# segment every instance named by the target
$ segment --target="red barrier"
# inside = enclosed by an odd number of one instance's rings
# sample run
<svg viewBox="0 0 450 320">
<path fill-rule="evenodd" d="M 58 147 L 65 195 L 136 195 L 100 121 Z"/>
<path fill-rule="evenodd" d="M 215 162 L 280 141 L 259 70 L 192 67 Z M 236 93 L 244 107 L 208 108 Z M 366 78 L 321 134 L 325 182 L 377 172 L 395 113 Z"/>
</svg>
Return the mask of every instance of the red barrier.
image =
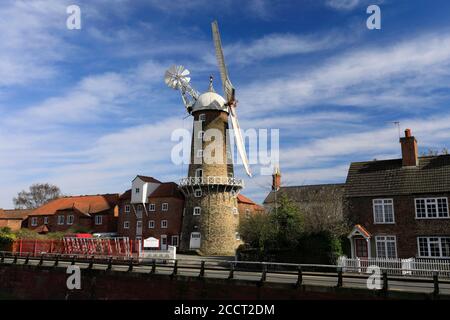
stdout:
<svg viewBox="0 0 450 320">
<path fill-rule="evenodd" d="M 69 254 L 97 256 L 111 256 L 128 258 L 132 256 L 140 256 L 142 245 L 141 241 L 130 240 L 126 237 L 118 238 L 90 238 L 64 237 L 63 239 L 51 240 L 18 240 L 13 243 L 11 251 L 20 255 L 40 256 L 42 254 Z"/>
</svg>

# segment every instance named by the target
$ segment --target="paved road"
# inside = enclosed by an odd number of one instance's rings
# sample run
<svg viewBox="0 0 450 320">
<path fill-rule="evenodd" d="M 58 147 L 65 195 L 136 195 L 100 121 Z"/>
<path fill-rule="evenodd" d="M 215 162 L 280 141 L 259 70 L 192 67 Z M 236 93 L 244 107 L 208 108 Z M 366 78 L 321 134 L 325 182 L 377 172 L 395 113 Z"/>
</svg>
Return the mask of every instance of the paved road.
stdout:
<svg viewBox="0 0 450 320">
<path fill-rule="evenodd" d="M 409 292 L 432 293 L 434 288 L 433 283 L 418 283 L 411 279 L 411 281 L 401 281 L 389 280 L 389 290 L 395 290 Z M 312 285 L 330 287 L 335 287 L 338 281 L 337 275 L 316 272 L 312 273 L 303 272 L 303 285 Z M 367 289 L 366 281 L 367 276 L 355 274 L 351 274 L 345 273 L 343 279 L 343 287 Z M 199 261 L 196 262 L 192 260 L 187 262 L 179 260 L 179 267 L 177 271 L 177 275 L 197 277 L 199 274 Z M 268 272 L 266 276 L 266 282 L 293 284 L 297 283 L 297 273 L 293 272 L 289 274 L 276 274 Z M 230 273 L 229 269 L 224 265 L 219 262 L 213 267 L 218 270 L 205 270 L 205 277 L 227 279 Z M 258 272 L 235 270 L 233 278 L 238 280 L 257 281 L 261 279 L 262 273 Z M 155 270 L 156 274 L 165 275 L 171 275 L 173 271 L 173 264 L 162 265 L 158 264 Z M 145 273 L 151 273 L 152 265 L 140 265 L 134 266 L 132 272 Z M 450 295 L 450 283 L 440 283 L 440 293 Z M 111 270 L 126 272 L 128 269 L 128 265 L 113 265 Z M 94 264 L 92 269 L 99 270 L 107 270 L 107 264 Z M 67 268 L 72 262 L 60 261 L 58 267 Z M 76 265 L 83 269 L 88 268 L 89 263 L 77 262 Z M 38 265 L 40 260 L 30 259 L 28 265 Z M 44 261 L 42 266 L 53 266 L 55 261 Z M 13 263 L 13 258 L 5 258 L 5 263 Z M 25 258 L 19 258 L 17 264 L 24 264 Z M 348 276 L 353 276 L 358 278 L 348 278 Z"/>
</svg>

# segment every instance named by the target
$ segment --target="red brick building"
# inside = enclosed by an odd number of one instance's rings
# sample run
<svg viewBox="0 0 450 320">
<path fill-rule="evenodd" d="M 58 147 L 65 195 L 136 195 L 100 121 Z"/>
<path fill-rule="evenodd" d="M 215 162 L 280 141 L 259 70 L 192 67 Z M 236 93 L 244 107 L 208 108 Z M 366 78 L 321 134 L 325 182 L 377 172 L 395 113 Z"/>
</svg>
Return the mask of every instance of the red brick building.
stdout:
<svg viewBox="0 0 450 320">
<path fill-rule="evenodd" d="M 6 227 L 11 229 L 12 231 L 16 231 L 27 226 L 28 216 L 32 210 L 26 209 L 16 209 L 8 210 L 0 209 L 0 228 Z"/>
<path fill-rule="evenodd" d="M 115 233 L 117 229 L 118 210 L 119 194 L 105 194 L 101 195 L 95 195 L 75 196 L 65 197 L 53 200 L 29 213 L 28 220 L 28 228 L 41 233 L 66 231 L 69 229 L 81 229 L 88 230 L 93 233 Z"/>
<path fill-rule="evenodd" d="M 245 219 L 245 218 L 255 214 L 264 213 L 265 211 L 264 207 L 260 206 L 250 199 L 239 193 L 238 198 L 238 210 L 240 219 Z"/>
<path fill-rule="evenodd" d="M 402 153 L 402 158 L 389 160 L 361 162 L 352 163 L 349 170 L 345 188 L 346 210 L 349 219 L 354 225 L 353 229 L 349 236 L 351 244 L 352 257 L 408 258 L 413 257 L 438 258 L 450 258 L 450 217 L 448 203 L 448 199 L 450 195 L 450 155 L 429 156 L 419 157 L 417 142 L 408 129 L 400 140 Z"/>
<path fill-rule="evenodd" d="M 132 183 L 132 189 L 128 190 L 120 196 L 119 220 L 118 225 L 118 234 L 133 239 L 145 239 L 151 237 L 160 240 L 160 248 L 164 250 L 168 245 L 179 246 L 184 205 L 184 197 L 178 189 L 178 184 L 171 182 L 161 182 L 151 177 L 141 176 L 137 176 Z"/>
</svg>

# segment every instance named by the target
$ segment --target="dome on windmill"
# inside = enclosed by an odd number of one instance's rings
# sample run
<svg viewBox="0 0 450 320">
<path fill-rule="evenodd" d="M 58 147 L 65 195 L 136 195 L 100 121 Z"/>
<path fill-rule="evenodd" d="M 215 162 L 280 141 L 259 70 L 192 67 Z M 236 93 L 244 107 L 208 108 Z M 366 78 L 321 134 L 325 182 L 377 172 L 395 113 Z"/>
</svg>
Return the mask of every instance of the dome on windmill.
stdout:
<svg viewBox="0 0 450 320">
<path fill-rule="evenodd" d="M 194 104 L 192 110 L 192 112 L 203 110 L 219 110 L 227 112 L 228 110 L 227 106 L 225 106 L 226 100 L 221 96 L 215 92 L 212 86 L 212 79 L 208 91 L 200 95 Z"/>
</svg>

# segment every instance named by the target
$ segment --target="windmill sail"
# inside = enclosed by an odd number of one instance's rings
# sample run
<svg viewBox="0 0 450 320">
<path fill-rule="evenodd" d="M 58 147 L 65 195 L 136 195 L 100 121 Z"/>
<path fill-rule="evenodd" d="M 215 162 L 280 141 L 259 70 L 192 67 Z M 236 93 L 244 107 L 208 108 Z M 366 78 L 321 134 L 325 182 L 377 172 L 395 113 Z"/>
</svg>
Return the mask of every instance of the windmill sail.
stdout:
<svg viewBox="0 0 450 320">
<path fill-rule="evenodd" d="M 228 102 L 234 101 L 234 88 L 230 81 L 228 76 L 228 72 L 225 63 L 224 56 L 222 48 L 221 40 L 219 31 L 217 21 L 212 22 L 212 30 L 216 56 L 220 72 L 221 79 L 223 86 L 223 90 Z"/>
<path fill-rule="evenodd" d="M 222 48 L 221 40 L 219 31 L 217 21 L 212 22 L 212 30 L 216 56 L 220 72 L 223 88 L 224 93 L 226 97 L 229 107 L 229 113 L 231 120 L 234 132 L 235 139 L 238 152 L 243 163 L 247 175 L 252 176 L 250 169 L 245 147 L 236 113 L 235 108 L 236 103 L 235 98 L 235 90 L 229 79 Z"/>
<path fill-rule="evenodd" d="M 237 149 L 244 166 L 246 172 L 248 176 L 252 177 L 252 174 L 250 170 L 249 163 L 246 152 L 245 147 L 242 136 L 238 120 L 234 110 L 231 109 L 230 116 L 232 123 L 232 124 L 234 131 L 235 138 Z"/>
</svg>

